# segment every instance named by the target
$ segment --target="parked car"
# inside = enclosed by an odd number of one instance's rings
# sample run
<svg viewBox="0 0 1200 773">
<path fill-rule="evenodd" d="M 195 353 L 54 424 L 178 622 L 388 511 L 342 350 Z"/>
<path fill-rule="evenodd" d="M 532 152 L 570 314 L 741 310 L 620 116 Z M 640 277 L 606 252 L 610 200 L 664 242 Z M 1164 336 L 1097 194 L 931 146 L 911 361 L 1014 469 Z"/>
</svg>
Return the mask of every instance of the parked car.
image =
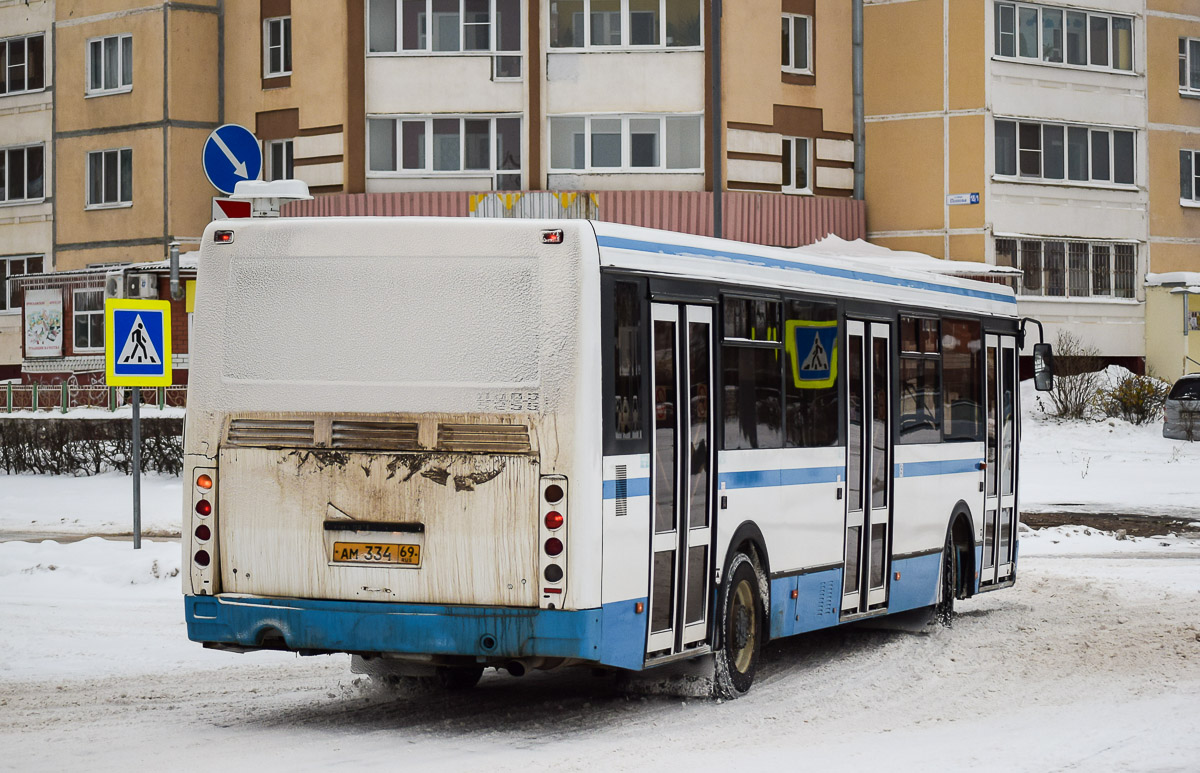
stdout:
<svg viewBox="0 0 1200 773">
<path fill-rule="evenodd" d="M 1165 402 L 1163 436 L 1167 438 L 1186 440 L 1200 440 L 1200 374 L 1190 374 L 1182 377 L 1174 384 Z"/>
</svg>

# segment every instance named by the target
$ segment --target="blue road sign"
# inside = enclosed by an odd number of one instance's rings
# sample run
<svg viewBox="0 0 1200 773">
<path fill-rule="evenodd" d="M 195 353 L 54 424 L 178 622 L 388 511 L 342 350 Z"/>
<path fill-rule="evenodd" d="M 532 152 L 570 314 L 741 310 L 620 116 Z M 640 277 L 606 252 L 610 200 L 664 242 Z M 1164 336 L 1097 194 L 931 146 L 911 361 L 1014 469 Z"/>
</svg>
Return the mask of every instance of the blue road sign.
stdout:
<svg viewBox="0 0 1200 773">
<path fill-rule="evenodd" d="M 107 299 L 106 304 L 106 369 L 107 383 L 112 386 L 169 386 L 171 382 L 170 303 L 165 301 L 154 301 Z"/>
<path fill-rule="evenodd" d="M 262 166 L 262 152 L 257 138 L 246 128 L 236 124 L 225 124 L 212 131 L 204 145 L 202 157 L 204 171 L 210 183 L 222 193 L 232 194 L 237 182 L 258 179 Z"/>
</svg>

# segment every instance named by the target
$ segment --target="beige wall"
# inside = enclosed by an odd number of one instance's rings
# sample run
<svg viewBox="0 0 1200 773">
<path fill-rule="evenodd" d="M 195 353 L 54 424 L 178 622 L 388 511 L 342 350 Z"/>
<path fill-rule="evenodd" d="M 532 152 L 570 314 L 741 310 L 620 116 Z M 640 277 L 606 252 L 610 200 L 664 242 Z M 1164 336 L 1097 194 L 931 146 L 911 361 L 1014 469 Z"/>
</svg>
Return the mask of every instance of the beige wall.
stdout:
<svg viewBox="0 0 1200 773">
<path fill-rule="evenodd" d="M 1184 373 L 1189 343 L 1194 340 L 1200 349 L 1200 332 L 1184 336 L 1184 296 L 1170 293 L 1171 287 L 1146 287 L 1146 363 L 1148 371 L 1161 378 L 1173 381 Z"/>
<path fill-rule="evenodd" d="M 944 103 L 943 86 L 943 41 L 942 0 L 913 0 L 909 2 L 864 6 L 864 46 L 865 110 L 868 116 L 941 111 Z M 955 0 L 972 4 L 977 0 Z"/>
<path fill-rule="evenodd" d="M 942 229 L 944 223 L 943 170 L 943 126 L 941 117 L 868 123 L 866 137 L 866 189 L 868 232 L 905 231 Z M 939 235 L 935 254 L 941 256 L 945 248 Z M 884 243 L 873 237 L 872 242 Z"/>
<path fill-rule="evenodd" d="M 169 44 L 170 59 L 168 99 L 171 119 L 183 121 L 215 121 L 219 111 L 218 96 L 218 18 L 215 14 L 176 9 L 169 16 L 170 31 Z M 194 158 L 198 161 L 198 153 Z"/>
<path fill-rule="evenodd" d="M 886 247 L 895 250 L 919 252 L 936 257 L 944 258 L 944 241 L 942 235 L 934 236 L 919 236 L 871 237 L 871 243 Z"/>
<path fill-rule="evenodd" d="M 992 3 L 988 0 L 956 0 L 950 4 L 948 49 L 950 61 L 954 64 L 949 70 L 949 105 L 951 110 L 979 109 L 985 106 L 985 86 L 988 58 L 984 53 L 989 50 L 986 15 L 991 13 Z"/>
</svg>

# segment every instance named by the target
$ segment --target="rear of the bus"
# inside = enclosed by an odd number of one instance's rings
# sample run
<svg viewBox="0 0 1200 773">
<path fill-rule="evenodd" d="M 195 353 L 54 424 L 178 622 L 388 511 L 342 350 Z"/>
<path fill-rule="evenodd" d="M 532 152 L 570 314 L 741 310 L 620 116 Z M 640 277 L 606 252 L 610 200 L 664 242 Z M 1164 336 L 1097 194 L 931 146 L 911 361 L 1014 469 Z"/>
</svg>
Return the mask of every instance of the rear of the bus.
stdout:
<svg viewBox="0 0 1200 773">
<path fill-rule="evenodd" d="M 201 253 L 193 334 L 185 448 L 184 585 L 190 638 L 217 647 L 442 657 L 597 659 L 600 525 L 590 503 L 600 504 L 598 378 L 582 378 L 586 363 L 598 363 L 598 266 L 594 233 L 586 222 L 401 218 L 282 219 L 220 221 L 208 226 Z"/>
</svg>

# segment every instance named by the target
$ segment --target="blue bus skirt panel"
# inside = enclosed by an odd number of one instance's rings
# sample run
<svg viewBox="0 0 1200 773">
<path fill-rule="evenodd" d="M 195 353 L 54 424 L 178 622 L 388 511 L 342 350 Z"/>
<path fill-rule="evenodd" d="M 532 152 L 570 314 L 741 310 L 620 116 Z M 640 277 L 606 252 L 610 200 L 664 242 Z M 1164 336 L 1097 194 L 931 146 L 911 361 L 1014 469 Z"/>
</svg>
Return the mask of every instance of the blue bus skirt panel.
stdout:
<svg viewBox="0 0 1200 773">
<path fill-rule="evenodd" d="M 645 652 L 647 616 L 636 612 L 636 604 L 646 598 L 609 603 L 601 608 L 577 611 L 510 608 L 266 598 L 235 598 L 185 596 L 185 611 L 189 638 L 194 641 L 255 647 L 270 628 L 279 632 L 290 649 L 344 652 L 380 652 L 488 657 L 540 657 L 577 659 L 628 669 L 642 669 Z"/>
</svg>

